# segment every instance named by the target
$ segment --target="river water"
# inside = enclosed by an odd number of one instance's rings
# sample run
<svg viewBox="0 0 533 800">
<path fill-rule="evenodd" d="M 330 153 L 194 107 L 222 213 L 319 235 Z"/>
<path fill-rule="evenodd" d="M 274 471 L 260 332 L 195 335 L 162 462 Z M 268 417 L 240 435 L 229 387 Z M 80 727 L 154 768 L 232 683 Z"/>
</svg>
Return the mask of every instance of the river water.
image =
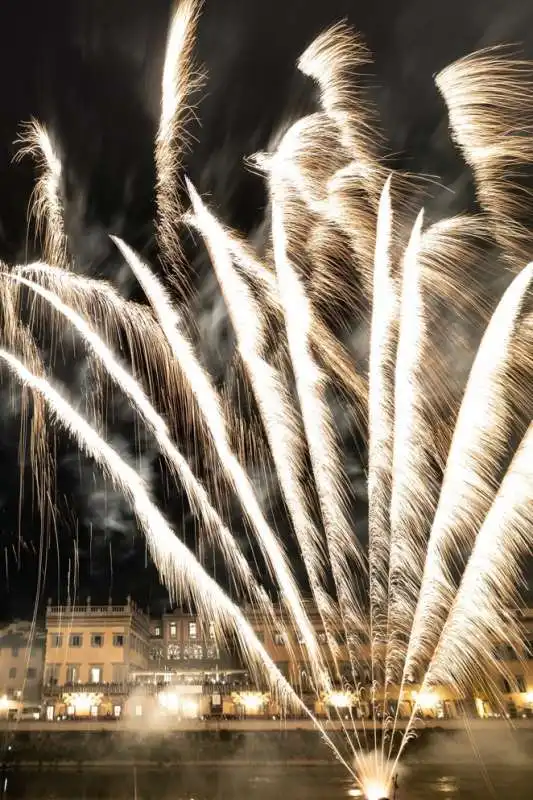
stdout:
<svg viewBox="0 0 533 800">
<path fill-rule="evenodd" d="M 262 766 L 257 768 L 227 764 L 215 767 L 187 766 L 177 770 L 170 767 L 151 769 L 134 768 L 99 771 L 95 769 L 43 771 L 21 769 L 3 775 L 0 796 L 4 800 L 23 798 L 30 800 L 85 800 L 340 800 L 354 798 L 353 786 L 336 766 Z M 533 764 L 491 767 L 474 762 L 470 764 L 407 764 L 401 777 L 398 794 L 399 800 L 450 800 L 457 798 L 472 800 L 487 800 L 492 797 L 510 800 L 530 800 L 533 796 Z"/>
</svg>

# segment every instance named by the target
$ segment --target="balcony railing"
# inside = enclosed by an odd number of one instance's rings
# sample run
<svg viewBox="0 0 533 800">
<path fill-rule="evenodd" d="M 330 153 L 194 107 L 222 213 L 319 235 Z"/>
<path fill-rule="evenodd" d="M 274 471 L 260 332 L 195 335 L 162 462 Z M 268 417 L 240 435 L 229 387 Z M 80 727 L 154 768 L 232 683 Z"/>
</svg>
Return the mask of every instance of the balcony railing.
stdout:
<svg viewBox="0 0 533 800">
<path fill-rule="evenodd" d="M 68 617 L 74 615 L 93 615 L 97 616 L 108 615 L 129 615 L 136 610 L 132 606 L 124 605 L 106 605 L 102 606 L 84 605 L 79 605 L 75 606 L 47 606 L 47 616 L 59 616 Z"/>
<path fill-rule="evenodd" d="M 56 697 L 65 694 L 80 692 L 109 695 L 118 695 L 127 694 L 131 687 L 126 681 L 122 682 L 100 683 L 82 683 L 46 684 L 43 688 L 44 695 L 48 697 Z"/>
</svg>

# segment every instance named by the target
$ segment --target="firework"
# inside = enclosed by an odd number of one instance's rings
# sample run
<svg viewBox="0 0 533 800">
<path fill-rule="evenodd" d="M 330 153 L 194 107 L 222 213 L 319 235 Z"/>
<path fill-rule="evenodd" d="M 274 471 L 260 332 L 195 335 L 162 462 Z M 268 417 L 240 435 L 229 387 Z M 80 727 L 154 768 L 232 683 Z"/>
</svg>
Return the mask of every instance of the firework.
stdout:
<svg viewBox="0 0 533 800">
<path fill-rule="evenodd" d="M 271 227 L 264 258 L 214 216 L 182 173 L 181 160 L 191 95 L 199 83 L 192 53 L 200 3 L 184 0 L 173 17 L 164 66 L 161 117 L 156 141 L 157 229 L 167 277 L 160 279 L 124 241 L 113 239 L 146 294 L 149 306 L 126 301 L 110 285 L 70 272 L 61 201 L 61 163 L 45 129 L 33 122 L 24 149 L 40 156 L 41 173 L 35 198 L 38 225 L 45 226 L 44 255 L 51 264 L 20 265 L 2 276 L 2 360 L 34 401 L 31 425 L 32 465 L 40 476 L 38 499 L 43 508 L 51 506 L 52 468 L 44 406 L 129 499 L 161 576 L 175 601 L 190 600 L 215 623 L 218 638 L 235 634 L 256 678 L 265 675 L 272 689 L 288 704 L 309 712 L 273 663 L 243 613 L 172 530 L 140 477 L 109 444 L 95 414 L 82 417 L 48 377 L 33 334 L 51 308 L 78 332 L 90 353 L 98 402 L 105 408 L 103 380 L 110 377 L 155 441 L 176 484 L 183 487 L 199 524 L 221 554 L 239 595 L 250 599 L 274 625 L 274 609 L 263 585 L 225 521 L 218 495 L 198 478 L 177 442 L 176 408 L 180 408 L 199 448 L 238 500 L 312 671 L 315 689 L 345 704 L 347 694 L 334 689 L 340 677 L 338 633 L 342 627 L 354 684 L 349 696 L 362 708 L 363 687 L 371 703 L 370 754 L 357 734 L 346 731 L 356 770 L 309 715 L 370 800 L 390 795 L 397 759 L 412 735 L 421 696 L 437 683 L 449 683 L 462 693 L 482 684 L 497 696 L 495 646 L 503 641 L 518 647 L 520 632 L 514 620 L 521 563 L 530 546 L 526 533 L 533 500 L 531 409 L 526 400 L 533 375 L 531 307 L 533 265 L 520 262 L 529 233 L 504 168 L 532 161 L 531 139 L 508 127 L 507 113 L 519 125 L 523 92 L 529 93 L 529 66 L 485 50 L 444 70 L 436 81 L 448 104 L 452 131 L 476 175 L 482 214 L 437 221 L 423 230 L 421 211 L 413 224 L 407 195 L 394 204 L 390 186 L 405 192 L 406 180 L 387 177 L 370 104 L 354 82 L 356 71 L 369 61 L 367 50 L 345 25 L 335 26 L 312 43 L 299 61 L 299 69 L 318 84 L 320 109 L 293 123 L 278 140 L 275 149 L 256 158 L 266 174 L 270 195 Z M 325 634 L 326 647 L 315 633 L 281 537 L 267 519 L 241 453 L 244 424 L 238 411 L 224 402 L 188 333 L 187 309 L 175 300 L 186 279 L 178 229 L 184 221 L 197 229 L 205 240 L 236 336 L 239 365 L 257 403 L 263 427 L 251 427 L 251 437 L 264 434 Z M 368 413 L 368 554 L 363 551 L 352 520 L 351 493 L 330 398 L 339 392 L 361 429 Z M 435 341 L 435 310 L 447 305 L 486 328 L 460 402 Z M 486 296 L 464 267 L 482 259 L 494 226 L 494 237 L 519 271 L 490 317 Z M 340 333 L 351 321 L 335 319 L 339 309 L 364 315 L 371 303 L 368 383 Z M 416 679 L 421 688 L 394 761 L 391 748 L 406 683 Z M 26 327 L 20 314 L 22 289 L 39 300 Z M 193 210 L 183 219 L 183 186 L 187 186 Z M 360 666 L 370 658 L 370 680 L 361 679 Z M 396 715 L 389 716 L 387 699 L 396 693 Z M 378 748 L 378 711 L 386 721 Z M 523 439 L 514 457 L 509 448 L 514 436 Z"/>
</svg>

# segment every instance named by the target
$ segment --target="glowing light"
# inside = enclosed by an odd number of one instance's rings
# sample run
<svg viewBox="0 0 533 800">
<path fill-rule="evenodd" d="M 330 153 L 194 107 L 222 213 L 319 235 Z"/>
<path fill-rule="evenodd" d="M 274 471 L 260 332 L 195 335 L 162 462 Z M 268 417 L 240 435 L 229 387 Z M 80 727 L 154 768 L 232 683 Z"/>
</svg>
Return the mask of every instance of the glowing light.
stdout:
<svg viewBox="0 0 533 800">
<path fill-rule="evenodd" d="M 330 705 L 336 708 L 341 709 L 351 708 L 354 703 L 354 698 L 352 694 L 348 692 L 330 692 L 326 697 L 326 702 Z"/>
<path fill-rule="evenodd" d="M 78 715 L 88 715 L 92 713 L 92 709 L 98 707 L 102 699 L 102 694 L 81 692 L 65 694 L 63 698 L 65 705 L 72 710 L 68 713 L 74 713 Z"/>
<path fill-rule="evenodd" d="M 244 692 L 242 693 L 236 693 L 232 696 L 236 704 L 244 706 L 245 710 L 250 713 L 257 713 L 261 711 L 264 706 L 268 701 L 268 696 L 258 692 Z"/>
<path fill-rule="evenodd" d="M 161 706 L 166 710 L 173 713 L 177 713 L 180 707 L 180 700 L 179 696 L 175 693 L 167 692 L 161 692 L 158 696 L 158 701 Z"/>
<path fill-rule="evenodd" d="M 525 700 L 528 704 L 532 704 L 533 706 L 533 691 L 528 691 L 525 695 Z"/>
<path fill-rule="evenodd" d="M 4 711 L 9 709 L 10 707 L 10 702 L 6 695 L 2 695 L 4 696 L 0 696 L 0 711 Z"/>
<path fill-rule="evenodd" d="M 425 710 L 431 710 L 435 709 L 438 705 L 440 701 L 438 696 L 433 693 L 429 692 L 422 692 L 412 691 L 412 697 L 420 709 Z"/>
<path fill-rule="evenodd" d="M 199 705 L 197 701 L 187 696 L 182 696 L 177 692 L 160 692 L 158 695 L 158 701 L 161 707 L 171 714 L 179 714 L 190 718 L 198 716 L 199 709 Z"/>
</svg>

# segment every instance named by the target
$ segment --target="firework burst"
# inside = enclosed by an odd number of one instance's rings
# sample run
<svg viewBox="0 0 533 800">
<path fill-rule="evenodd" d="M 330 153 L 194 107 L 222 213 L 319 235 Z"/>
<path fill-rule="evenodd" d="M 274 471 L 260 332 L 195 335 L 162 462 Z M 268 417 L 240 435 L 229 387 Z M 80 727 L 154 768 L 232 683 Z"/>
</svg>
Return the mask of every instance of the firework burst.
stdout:
<svg viewBox="0 0 533 800">
<path fill-rule="evenodd" d="M 349 654 L 355 708 L 370 700 L 371 720 L 360 735 L 355 725 L 346 734 L 356 767 L 312 718 L 369 798 L 385 797 L 391 790 L 396 761 L 413 731 L 417 702 L 393 758 L 399 711 L 408 684 L 420 686 L 420 695 L 439 684 L 450 683 L 463 695 L 481 684 L 496 697 L 500 666 L 493 649 L 502 640 L 516 645 L 521 635 L 510 610 L 516 605 L 521 561 L 531 547 L 526 532 L 533 500 L 531 410 L 524 399 L 533 376 L 531 311 L 532 265 L 520 269 L 494 310 L 473 292 L 465 268 L 479 257 L 479 241 L 489 242 L 491 226 L 514 264 L 523 256 L 527 234 L 501 169 L 533 160 L 531 140 L 520 135 L 503 138 L 508 111 L 518 117 L 522 83 L 528 81 L 528 67 L 484 51 L 447 68 L 436 80 L 449 106 L 451 130 L 475 172 L 483 214 L 438 221 L 424 229 L 422 213 L 410 220 L 405 178 L 387 175 L 374 130 L 375 116 L 353 74 L 370 57 L 359 39 L 343 24 L 323 33 L 303 54 L 298 67 L 319 86 L 320 109 L 289 127 L 273 151 L 255 158 L 265 171 L 270 193 L 271 233 L 264 259 L 212 214 L 180 169 L 191 92 L 199 85 L 192 54 L 200 4 L 185 0 L 172 20 L 164 69 L 161 119 L 156 141 L 158 233 L 167 276 L 162 281 L 125 242 L 113 239 L 148 298 L 148 306 L 124 300 L 111 286 L 70 272 L 62 214 L 60 161 L 43 127 L 32 122 L 24 149 L 39 156 L 41 171 L 34 205 L 44 236 L 45 263 L 6 268 L 2 277 L 2 361 L 35 399 L 31 419 L 32 458 L 42 510 L 54 507 L 45 408 L 122 491 L 133 508 L 161 577 L 175 601 L 189 600 L 216 624 L 218 638 L 236 637 L 258 681 L 262 677 L 286 704 L 308 711 L 261 644 L 244 613 L 175 534 L 141 478 L 110 445 L 100 422 L 105 408 L 105 379 L 117 386 L 154 439 L 176 484 L 184 489 L 199 524 L 223 559 L 237 598 L 251 603 L 272 625 L 279 624 L 262 580 L 247 560 L 225 517 L 219 490 L 204 484 L 177 443 L 176 408 L 181 410 L 207 463 L 215 465 L 218 483 L 232 490 L 286 610 L 286 624 L 300 641 L 317 694 L 329 693 L 341 678 L 338 636 L 340 628 Z M 186 277 L 180 240 L 185 185 L 193 207 L 185 219 L 205 240 L 235 332 L 239 359 L 258 408 L 268 449 L 326 638 L 318 639 L 282 540 L 267 519 L 244 461 L 240 412 L 227 407 L 187 333 L 186 310 L 175 300 Z M 80 414 L 49 377 L 31 332 L 51 312 L 82 338 L 93 370 L 95 394 L 89 419 Z M 434 344 L 434 299 L 487 325 L 461 401 Z M 369 545 L 366 554 L 353 529 L 352 497 L 331 402 L 337 391 L 368 440 Z M 371 326 L 367 368 L 361 368 L 329 322 L 352 291 Z M 26 327 L 19 312 L 21 291 L 30 292 L 35 312 Z M 509 450 L 510 437 L 524 438 L 512 459 Z M 491 86 L 490 111 L 486 110 L 486 86 Z M 369 681 L 360 677 L 367 661 Z"/>
</svg>

